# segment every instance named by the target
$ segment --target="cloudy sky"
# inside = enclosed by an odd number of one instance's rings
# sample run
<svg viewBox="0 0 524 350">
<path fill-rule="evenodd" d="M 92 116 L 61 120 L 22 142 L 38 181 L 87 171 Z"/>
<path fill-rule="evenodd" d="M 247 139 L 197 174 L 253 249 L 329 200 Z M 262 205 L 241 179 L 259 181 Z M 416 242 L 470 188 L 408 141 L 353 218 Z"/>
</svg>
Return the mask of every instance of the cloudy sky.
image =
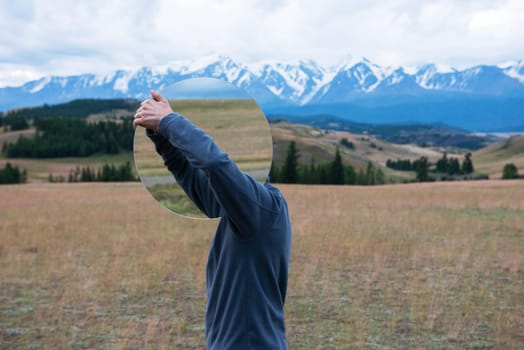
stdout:
<svg viewBox="0 0 524 350">
<path fill-rule="evenodd" d="M 524 59 L 524 1 L 520 0 L 234 0 L 54 0 L 0 0 L 0 86 L 14 86 L 47 75 L 64 75 L 88 73 L 106 74 L 115 69 L 125 69 L 166 64 L 171 61 L 194 58 L 212 54 L 223 54 L 244 63 L 272 60 L 292 60 L 302 58 L 311 58 L 324 65 L 335 64 L 348 54 L 358 57 L 365 57 L 381 65 L 395 65 L 414 66 L 424 63 L 435 62 L 462 68 L 482 63 L 491 64 Z"/>
</svg>

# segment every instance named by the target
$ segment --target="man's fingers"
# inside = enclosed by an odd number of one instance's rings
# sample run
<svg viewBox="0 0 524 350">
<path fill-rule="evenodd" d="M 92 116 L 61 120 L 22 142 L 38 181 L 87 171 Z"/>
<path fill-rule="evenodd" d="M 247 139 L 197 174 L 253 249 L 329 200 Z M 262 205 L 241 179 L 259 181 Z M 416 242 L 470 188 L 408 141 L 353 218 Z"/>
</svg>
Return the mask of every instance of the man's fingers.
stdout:
<svg viewBox="0 0 524 350">
<path fill-rule="evenodd" d="M 157 118 L 161 115 L 165 115 L 169 113 L 170 108 L 169 103 L 162 95 L 155 91 L 151 90 L 152 99 L 147 99 L 141 102 L 139 107 L 136 112 L 134 116 L 133 125 L 135 127 L 140 126 L 145 127 L 149 127 L 149 125 L 158 124 Z M 167 102 L 167 108 L 165 107 Z M 155 130 L 155 127 L 151 129 Z"/>
<path fill-rule="evenodd" d="M 159 102 L 162 101 L 167 101 L 161 94 L 153 90 L 150 91 L 151 95 L 155 101 Z"/>
</svg>

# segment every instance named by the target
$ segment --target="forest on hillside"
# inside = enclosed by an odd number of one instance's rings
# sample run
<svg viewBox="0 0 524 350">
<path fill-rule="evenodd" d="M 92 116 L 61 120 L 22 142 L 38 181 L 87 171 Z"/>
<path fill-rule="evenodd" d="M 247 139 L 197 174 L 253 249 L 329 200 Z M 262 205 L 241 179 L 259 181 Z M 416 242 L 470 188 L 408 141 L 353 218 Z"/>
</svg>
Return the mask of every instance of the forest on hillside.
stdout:
<svg viewBox="0 0 524 350">
<path fill-rule="evenodd" d="M 5 132 L 31 129 L 35 130 L 34 135 L 26 136 L 21 135 L 16 141 L 2 144 L 2 153 L 8 158 L 46 158 L 69 157 L 86 157 L 95 154 L 114 154 L 132 151 L 132 143 L 134 131 L 132 124 L 132 116 L 139 104 L 138 100 L 128 99 L 111 99 L 107 100 L 91 99 L 81 99 L 62 104 L 18 109 L 0 113 L 0 125 Z M 104 118 L 94 121 L 87 118 L 98 114 L 104 114 Z M 122 113 L 129 117 L 120 117 Z M 120 111 L 117 116 L 116 111 Z"/>
<path fill-rule="evenodd" d="M 70 157 L 85 157 L 100 153 L 107 154 L 116 154 L 123 151 L 127 152 L 132 151 L 134 129 L 132 125 L 132 117 L 124 118 L 118 122 L 112 121 L 99 121 L 91 124 L 84 119 L 78 119 L 63 117 L 39 117 L 32 120 L 32 125 L 36 130 L 36 134 L 31 137 L 20 136 L 16 142 L 2 145 L 2 150 L 6 157 L 11 158 L 47 158 Z"/>
</svg>

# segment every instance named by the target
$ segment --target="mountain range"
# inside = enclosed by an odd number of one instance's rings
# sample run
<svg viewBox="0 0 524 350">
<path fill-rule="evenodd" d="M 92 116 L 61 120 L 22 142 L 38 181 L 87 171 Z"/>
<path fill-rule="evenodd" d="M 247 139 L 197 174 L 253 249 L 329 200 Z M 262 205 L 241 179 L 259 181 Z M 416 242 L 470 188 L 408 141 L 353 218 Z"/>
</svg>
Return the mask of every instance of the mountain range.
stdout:
<svg viewBox="0 0 524 350">
<path fill-rule="evenodd" d="M 524 131 L 524 64 L 523 60 L 497 65 L 480 65 L 461 70 L 437 64 L 426 64 L 415 68 L 397 67 L 383 67 L 364 58 L 360 59 L 348 56 L 335 66 L 324 67 L 312 60 L 300 60 L 292 62 L 269 61 L 245 64 L 226 56 L 213 55 L 192 60 L 176 61 L 162 66 L 144 67 L 134 70 L 118 70 L 106 75 L 87 74 L 70 76 L 51 76 L 28 82 L 20 86 L 0 88 L 0 111 L 29 106 L 59 103 L 81 98 L 147 98 L 150 89 L 162 90 L 179 81 L 199 77 L 210 77 L 224 80 L 242 88 L 255 99 L 269 117 L 278 116 L 332 115 L 357 122 L 378 123 L 400 123 L 407 122 L 430 123 L 443 123 L 473 131 Z"/>
</svg>

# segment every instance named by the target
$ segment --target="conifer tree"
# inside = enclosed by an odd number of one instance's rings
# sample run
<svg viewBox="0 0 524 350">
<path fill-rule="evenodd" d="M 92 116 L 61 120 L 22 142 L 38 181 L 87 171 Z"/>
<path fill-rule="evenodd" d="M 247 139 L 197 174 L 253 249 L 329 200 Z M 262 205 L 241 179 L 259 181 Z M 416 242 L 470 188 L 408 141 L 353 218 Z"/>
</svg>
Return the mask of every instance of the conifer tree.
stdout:
<svg viewBox="0 0 524 350">
<path fill-rule="evenodd" d="M 351 185 L 357 184 L 357 175 L 354 168 L 351 166 L 346 166 L 344 170 L 345 172 L 345 183 L 348 184 L 353 184 Z"/>
<path fill-rule="evenodd" d="M 295 141 L 292 141 L 288 147 L 287 153 L 284 165 L 282 169 L 280 181 L 283 183 L 298 183 L 298 173 L 297 169 L 298 165 L 298 157 L 299 157 Z"/>
<path fill-rule="evenodd" d="M 366 174 L 366 185 L 374 185 L 375 183 L 375 170 L 372 162 L 370 160 L 367 165 Z"/>
<path fill-rule="evenodd" d="M 474 169 L 472 160 L 471 159 L 471 154 L 469 151 L 465 156 L 465 158 L 462 165 L 462 172 L 465 174 L 469 174 L 473 173 Z"/>
<path fill-rule="evenodd" d="M 385 184 L 386 182 L 385 175 L 382 169 L 378 168 L 377 168 L 375 172 L 375 184 Z"/>
<path fill-rule="evenodd" d="M 446 173 L 447 171 L 448 166 L 448 162 L 447 153 L 444 153 L 442 157 L 442 158 L 439 159 L 436 164 L 436 168 L 437 172 Z"/>
<path fill-rule="evenodd" d="M 420 159 L 416 161 L 415 169 L 416 173 L 416 177 L 418 181 L 423 182 L 428 181 L 429 179 L 428 172 L 428 168 L 429 166 L 427 157 L 421 157 Z"/>
<path fill-rule="evenodd" d="M 450 158 L 448 162 L 447 173 L 450 175 L 456 175 L 460 173 L 460 164 L 458 159 L 456 158 Z"/>
<path fill-rule="evenodd" d="M 330 166 L 330 176 L 329 182 L 332 184 L 343 184 L 345 183 L 344 174 L 344 168 L 342 162 L 342 160 L 339 149 L 337 146 L 335 157 L 333 161 Z"/>
</svg>

